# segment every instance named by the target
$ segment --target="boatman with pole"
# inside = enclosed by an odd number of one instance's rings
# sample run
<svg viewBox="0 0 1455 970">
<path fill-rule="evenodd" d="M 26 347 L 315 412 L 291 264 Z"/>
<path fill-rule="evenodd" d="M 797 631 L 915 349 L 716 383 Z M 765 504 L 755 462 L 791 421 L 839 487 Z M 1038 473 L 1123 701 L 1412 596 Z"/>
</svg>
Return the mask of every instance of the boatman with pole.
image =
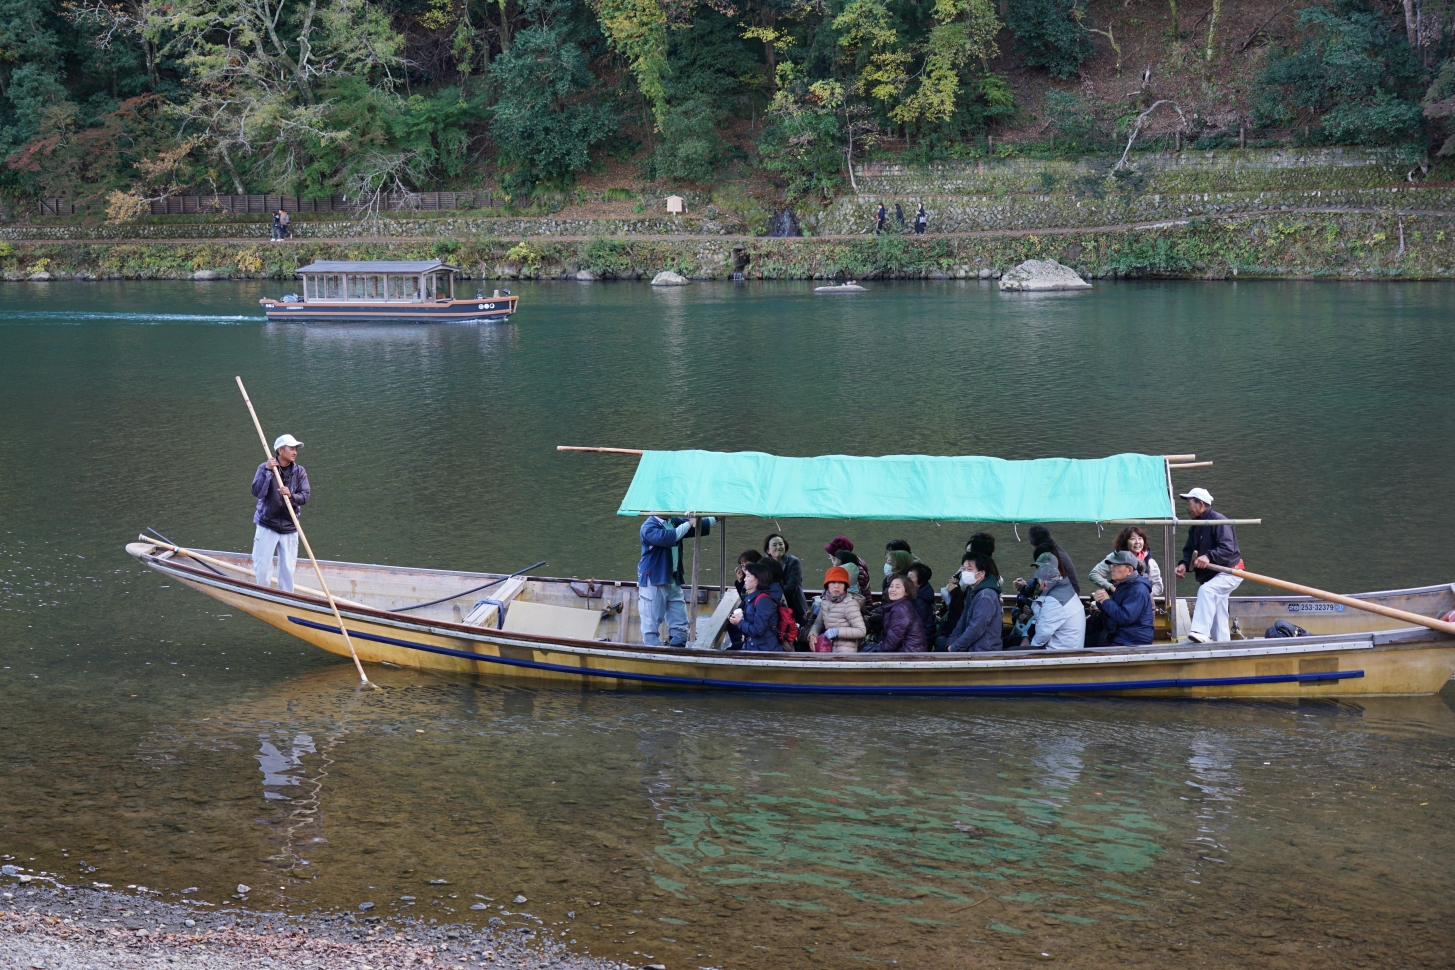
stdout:
<svg viewBox="0 0 1455 970">
<path fill-rule="evenodd" d="M 639 606 L 643 644 L 655 646 L 661 645 L 660 626 L 665 618 L 668 628 L 668 646 L 682 648 L 692 641 L 683 594 L 685 579 L 683 560 L 683 539 L 697 536 L 694 523 L 701 523 L 701 535 L 708 535 L 716 520 L 711 516 L 669 519 L 662 513 L 655 513 L 647 517 L 640 530 L 641 554 L 638 573 Z"/>
<path fill-rule="evenodd" d="M 298 449 L 304 444 L 289 434 L 284 434 L 274 441 L 274 457 L 258 466 L 251 488 L 252 494 L 257 500 L 254 521 L 256 527 L 252 555 L 256 584 L 269 587 L 273 576 L 275 550 L 277 554 L 278 589 L 288 592 L 294 591 L 294 577 L 298 548 L 298 533 L 284 501 L 291 503 L 295 516 L 310 499 L 310 486 L 306 471 L 297 461 Z M 279 476 L 282 481 L 281 492 L 278 485 Z M 275 477 L 272 473 L 275 468 L 279 474 Z"/>
<path fill-rule="evenodd" d="M 1188 639 L 1200 643 L 1228 641 L 1231 637 L 1229 626 L 1229 597 L 1242 581 L 1241 577 L 1211 569 L 1210 565 L 1242 570 L 1244 564 L 1232 525 L 1208 524 L 1191 527 L 1175 572 L 1180 579 L 1191 567 L 1200 585 Z M 1213 523 L 1228 518 L 1212 509 L 1213 497 L 1206 489 L 1198 487 L 1179 495 L 1186 501 L 1191 518 Z"/>
</svg>

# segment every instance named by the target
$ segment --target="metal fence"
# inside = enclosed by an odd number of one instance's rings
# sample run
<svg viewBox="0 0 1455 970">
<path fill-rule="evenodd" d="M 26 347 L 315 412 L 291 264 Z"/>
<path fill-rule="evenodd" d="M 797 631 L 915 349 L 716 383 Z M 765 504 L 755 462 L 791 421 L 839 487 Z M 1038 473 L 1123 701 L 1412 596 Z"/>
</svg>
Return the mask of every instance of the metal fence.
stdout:
<svg viewBox="0 0 1455 970">
<path fill-rule="evenodd" d="M 388 211 L 429 211 L 501 208 L 506 202 L 489 194 L 470 192 L 427 192 L 386 195 L 374 201 L 338 195 L 315 199 L 281 195 L 179 195 L 150 201 L 150 214 L 155 215 L 233 213 L 269 213 L 282 209 L 289 212 L 328 212 L 357 213 L 371 206 Z M 46 197 L 39 201 L 39 215 L 46 216 L 75 214 L 78 205 L 64 197 Z"/>
</svg>

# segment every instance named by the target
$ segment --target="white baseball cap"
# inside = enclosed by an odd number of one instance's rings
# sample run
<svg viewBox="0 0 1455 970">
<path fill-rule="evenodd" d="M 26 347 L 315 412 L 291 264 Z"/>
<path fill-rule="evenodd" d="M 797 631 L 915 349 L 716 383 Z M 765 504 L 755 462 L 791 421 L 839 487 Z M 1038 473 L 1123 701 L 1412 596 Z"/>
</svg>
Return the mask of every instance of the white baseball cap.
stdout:
<svg viewBox="0 0 1455 970">
<path fill-rule="evenodd" d="M 276 452 L 283 447 L 301 447 L 304 443 L 294 438 L 291 434 L 283 434 L 276 439 L 274 443 L 274 451 Z"/>
<path fill-rule="evenodd" d="M 1179 497 L 1186 499 L 1195 499 L 1205 504 L 1209 505 L 1213 504 L 1213 497 L 1205 488 L 1197 487 L 1192 489 L 1187 493 L 1181 493 Z"/>
</svg>

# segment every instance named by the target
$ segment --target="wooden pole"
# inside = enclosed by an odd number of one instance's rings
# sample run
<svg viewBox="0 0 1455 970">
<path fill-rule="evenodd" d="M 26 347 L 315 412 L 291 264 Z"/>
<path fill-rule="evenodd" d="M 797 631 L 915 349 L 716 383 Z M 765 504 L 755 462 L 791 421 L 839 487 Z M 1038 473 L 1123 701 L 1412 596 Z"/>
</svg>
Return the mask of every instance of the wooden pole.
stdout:
<svg viewBox="0 0 1455 970">
<path fill-rule="evenodd" d="M 285 497 L 283 503 L 288 512 L 309 557 L 323 593 L 329 604 L 339 625 L 339 629 L 354 661 L 362 683 L 370 684 L 351 640 L 338 607 L 326 583 L 323 574 L 299 521 L 290 499 Z M 261 425 L 240 376 L 236 376 L 236 381 L 252 419 L 268 459 L 272 460 L 276 457 L 269 446 Z M 275 482 L 281 491 L 285 487 L 282 480 L 280 470 L 275 466 L 273 470 Z"/>
<path fill-rule="evenodd" d="M 1168 467 L 1172 469 L 1180 469 L 1212 466 L 1214 462 L 1210 460 L 1206 461 L 1192 462 L 1169 463 Z"/>
<path fill-rule="evenodd" d="M 690 642 L 695 643 L 697 638 L 696 631 L 696 624 L 698 609 L 699 566 L 700 548 L 700 518 L 694 515 L 692 519 L 694 536 L 691 590 L 691 608 L 689 612 Z"/>
<path fill-rule="evenodd" d="M 726 561 L 727 557 L 726 536 L 726 516 L 719 518 L 720 540 L 720 573 L 719 578 L 720 596 L 725 595 L 726 587 Z"/>
<path fill-rule="evenodd" d="M 1375 603 L 1298 584 L 1263 575 L 1209 563 L 1206 568 L 1217 572 L 1226 573 L 1266 585 L 1344 605 L 1349 607 L 1426 627 L 1437 632 L 1455 636 L 1455 623 L 1450 622 Z"/>
<path fill-rule="evenodd" d="M 645 452 L 639 449 L 631 449 L 600 447 L 574 446 L 557 446 L 557 452 L 576 452 L 620 454 L 640 456 Z"/>
</svg>

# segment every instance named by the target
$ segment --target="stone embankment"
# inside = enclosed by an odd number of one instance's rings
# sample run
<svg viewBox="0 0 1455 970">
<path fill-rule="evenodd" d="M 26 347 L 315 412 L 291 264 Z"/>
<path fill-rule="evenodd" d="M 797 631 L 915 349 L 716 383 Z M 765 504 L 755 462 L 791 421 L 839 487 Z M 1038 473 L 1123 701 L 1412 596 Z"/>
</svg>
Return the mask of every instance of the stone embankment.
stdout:
<svg viewBox="0 0 1455 970">
<path fill-rule="evenodd" d="M 1070 161 L 1003 160 L 912 168 L 870 164 L 855 171 L 858 192 L 815 212 L 799 213 L 808 236 L 789 239 L 732 235 L 736 218 L 533 219 L 475 216 L 294 222 L 295 240 L 271 244 L 265 223 L 206 222 L 76 227 L 55 225 L 0 227 L 0 276 L 8 280 L 95 279 L 292 279 L 297 267 L 315 259 L 446 259 L 475 279 L 650 280 L 666 271 L 694 280 L 725 279 L 739 272 L 747 279 L 994 279 L 1025 260 L 1054 258 L 1086 278 L 1203 278 L 1455 279 L 1455 168 L 1445 161 L 1423 172 L 1391 152 L 1328 149 L 1315 151 L 1244 150 L 1135 155 L 1134 167 L 1116 171 L 1116 158 Z M 928 206 L 931 233 L 872 235 L 873 211 L 881 201 L 910 215 L 921 200 Z"/>
</svg>

